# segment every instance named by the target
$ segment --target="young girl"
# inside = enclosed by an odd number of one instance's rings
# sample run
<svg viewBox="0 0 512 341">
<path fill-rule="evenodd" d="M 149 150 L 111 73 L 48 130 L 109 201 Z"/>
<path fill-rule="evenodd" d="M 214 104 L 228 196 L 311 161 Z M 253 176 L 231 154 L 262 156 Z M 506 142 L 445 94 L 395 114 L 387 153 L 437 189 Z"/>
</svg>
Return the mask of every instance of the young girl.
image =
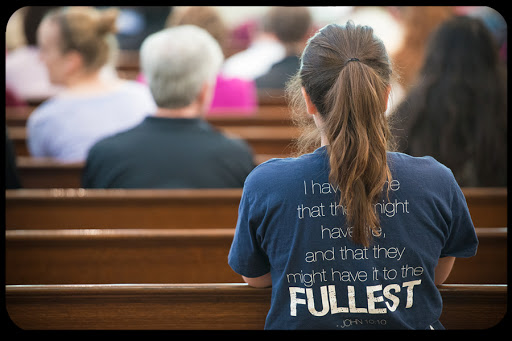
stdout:
<svg viewBox="0 0 512 341">
<path fill-rule="evenodd" d="M 301 58 L 301 68 L 287 88 L 292 98 L 300 98 L 320 137 L 311 139 L 311 134 L 304 134 L 303 150 L 313 147 L 314 151 L 295 158 L 273 159 L 257 167 L 247 178 L 240 204 L 236 231 L 229 256 L 229 264 L 250 286 L 261 287 L 272 286 L 271 307 L 266 320 L 265 329 L 443 329 L 439 319 L 442 309 L 442 300 L 436 285 L 443 283 L 450 273 L 455 257 L 469 257 L 475 255 L 478 241 L 464 197 L 450 170 L 430 157 L 416 157 L 388 151 L 389 132 L 385 114 L 390 87 L 391 67 L 385 47 L 368 26 L 356 26 L 350 21 L 344 26 L 332 24 L 323 28 L 309 40 Z"/>
</svg>

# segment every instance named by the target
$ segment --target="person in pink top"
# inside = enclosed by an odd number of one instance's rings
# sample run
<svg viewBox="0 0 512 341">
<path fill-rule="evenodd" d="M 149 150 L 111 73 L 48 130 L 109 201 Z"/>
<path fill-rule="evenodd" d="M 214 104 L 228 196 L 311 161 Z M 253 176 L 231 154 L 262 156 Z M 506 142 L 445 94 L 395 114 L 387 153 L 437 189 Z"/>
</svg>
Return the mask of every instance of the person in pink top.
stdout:
<svg viewBox="0 0 512 341">
<path fill-rule="evenodd" d="M 258 105 L 257 90 L 254 81 L 240 78 L 229 77 L 220 72 L 217 76 L 215 89 L 213 99 L 209 110 L 205 115 L 251 115 L 255 113 Z M 218 12 L 214 8 L 205 6 L 191 6 L 177 9 L 172 11 L 167 21 L 166 26 L 191 25 L 196 25 L 208 31 L 217 41 L 225 52 L 225 43 L 227 31 L 226 26 Z M 137 80 L 145 84 L 145 79 L 143 74 L 139 74 Z"/>
</svg>

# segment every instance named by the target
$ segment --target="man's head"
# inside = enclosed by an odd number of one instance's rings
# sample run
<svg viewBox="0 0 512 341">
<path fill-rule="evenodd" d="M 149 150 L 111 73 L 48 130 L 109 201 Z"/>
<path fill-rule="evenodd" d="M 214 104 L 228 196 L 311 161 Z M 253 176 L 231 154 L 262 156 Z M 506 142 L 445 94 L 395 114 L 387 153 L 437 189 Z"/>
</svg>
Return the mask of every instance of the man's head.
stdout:
<svg viewBox="0 0 512 341">
<path fill-rule="evenodd" d="M 191 25 L 183 25 L 164 29 L 147 37 L 142 44 L 140 52 L 140 64 L 153 96 L 158 107 L 172 109 L 186 107 L 195 101 L 200 94 L 205 84 L 215 84 L 215 80 L 224 59 L 222 51 L 216 40 L 204 29 Z"/>
<path fill-rule="evenodd" d="M 311 12 L 307 7 L 272 7 L 266 14 L 263 19 L 263 31 L 272 33 L 285 45 L 303 44 L 311 32 L 312 24 L 313 24 Z"/>
</svg>

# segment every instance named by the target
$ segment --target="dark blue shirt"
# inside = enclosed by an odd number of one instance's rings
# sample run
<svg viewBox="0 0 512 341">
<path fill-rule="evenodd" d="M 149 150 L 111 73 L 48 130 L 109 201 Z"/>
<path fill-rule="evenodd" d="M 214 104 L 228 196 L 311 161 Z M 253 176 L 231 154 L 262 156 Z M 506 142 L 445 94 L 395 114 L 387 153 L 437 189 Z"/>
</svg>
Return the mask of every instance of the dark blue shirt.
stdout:
<svg viewBox="0 0 512 341">
<path fill-rule="evenodd" d="M 229 263 L 233 270 L 246 277 L 258 277 L 270 272 L 272 277 L 272 290 L 271 307 L 266 320 L 265 329 L 418 329 L 443 328 L 439 321 L 442 310 L 442 298 L 434 282 L 434 271 L 440 256 L 469 257 L 475 255 L 478 242 L 464 196 L 450 170 L 430 157 L 419 158 L 399 153 L 387 153 L 393 180 L 389 185 L 389 200 L 382 200 L 375 205 L 381 224 L 381 236 L 374 236 L 370 248 L 354 244 L 350 237 L 352 230 L 345 222 L 346 208 L 339 204 L 338 188 L 328 183 L 329 166 L 326 148 L 322 147 L 313 152 L 296 158 L 273 159 L 256 167 L 246 180 L 240 206 L 236 232 L 229 255 Z"/>
<path fill-rule="evenodd" d="M 253 154 L 249 145 L 243 140 L 229 138 L 202 119 L 166 118 L 147 116 L 142 123 L 133 128 L 106 138 L 95 144 L 89 152 L 82 177 L 82 187 L 87 188 L 241 188 L 247 176 L 254 167 Z"/>
</svg>

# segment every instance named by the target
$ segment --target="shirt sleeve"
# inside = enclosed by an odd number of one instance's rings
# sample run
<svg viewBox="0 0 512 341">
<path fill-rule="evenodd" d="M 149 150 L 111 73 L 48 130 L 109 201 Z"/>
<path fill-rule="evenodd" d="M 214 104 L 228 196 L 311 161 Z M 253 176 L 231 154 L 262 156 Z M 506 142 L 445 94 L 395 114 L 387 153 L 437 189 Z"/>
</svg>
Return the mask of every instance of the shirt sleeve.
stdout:
<svg viewBox="0 0 512 341">
<path fill-rule="evenodd" d="M 244 189 L 240 203 L 238 214 L 238 219 L 234 237 L 228 257 L 228 263 L 234 271 L 243 276 L 251 278 L 262 276 L 270 272 L 270 264 L 267 256 L 261 247 L 261 239 L 257 232 L 263 217 L 263 213 L 259 213 L 257 207 L 257 201 L 251 200 L 248 191 Z"/>
<path fill-rule="evenodd" d="M 452 218 L 449 227 L 449 233 L 446 239 L 445 244 L 441 253 L 441 257 L 451 256 L 456 257 L 471 257 L 476 254 L 478 245 L 478 239 L 476 233 L 464 195 L 454 178 L 452 184 L 452 195 L 451 208 Z"/>
<path fill-rule="evenodd" d="M 38 112 L 38 109 L 34 109 L 36 110 L 32 113 L 27 122 L 27 145 L 30 155 L 34 157 L 46 157 L 50 156 L 48 150 L 46 139 L 46 125 L 41 118 L 41 113 Z"/>
</svg>

